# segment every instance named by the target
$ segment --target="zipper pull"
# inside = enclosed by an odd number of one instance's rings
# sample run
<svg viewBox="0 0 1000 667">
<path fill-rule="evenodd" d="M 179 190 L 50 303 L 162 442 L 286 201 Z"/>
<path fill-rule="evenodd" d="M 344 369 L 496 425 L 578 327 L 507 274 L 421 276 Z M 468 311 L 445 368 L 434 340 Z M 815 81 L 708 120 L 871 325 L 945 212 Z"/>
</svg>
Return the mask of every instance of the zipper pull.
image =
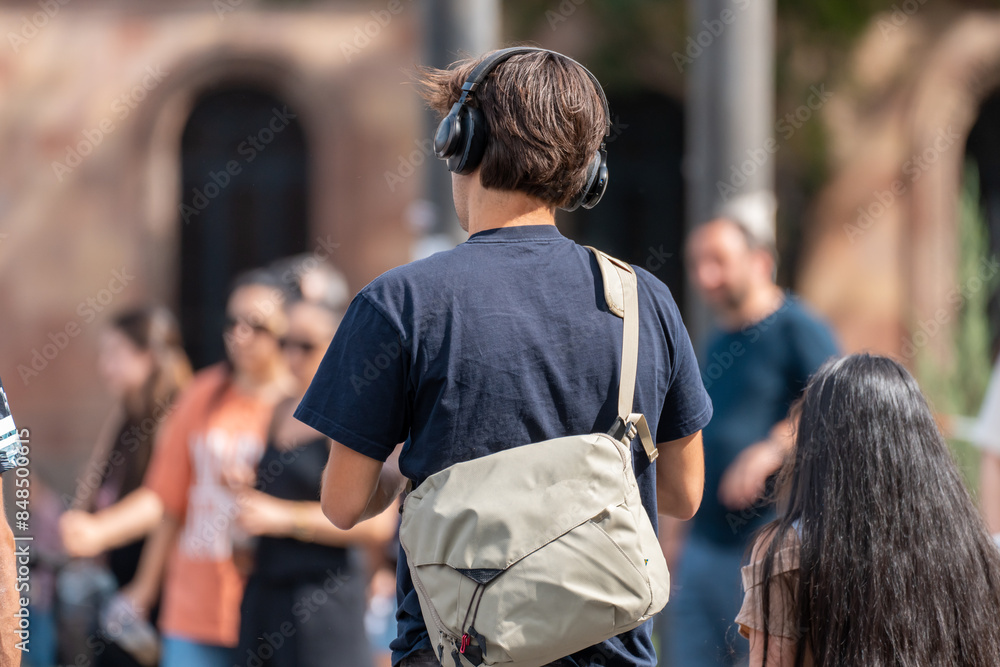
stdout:
<svg viewBox="0 0 1000 667">
<path fill-rule="evenodd" d="M 466 654 L 465 653 L 471 641 L 471 638 L 469 634 L 465 633 L 461 638 L 460 650 L 458 651 L 462 654 Z"/>
</svg>

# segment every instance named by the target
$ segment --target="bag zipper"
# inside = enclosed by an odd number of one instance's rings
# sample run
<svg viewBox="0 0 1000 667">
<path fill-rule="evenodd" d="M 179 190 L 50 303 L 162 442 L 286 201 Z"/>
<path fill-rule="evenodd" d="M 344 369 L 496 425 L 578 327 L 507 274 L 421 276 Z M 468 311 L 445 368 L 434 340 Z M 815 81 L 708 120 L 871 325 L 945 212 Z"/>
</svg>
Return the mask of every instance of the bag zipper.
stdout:
<svg viewBox="0 0 1000 667">
<path fill-rule="evenodd" d="M 414 585 L 419 588 L 420 592 L 428 602 L 428 607 L 435 625 L 441 634 L 449 640 L 454 646 L 460 639 L 449 632 L 438 614 L 419 577 L 416 572 L 416 567 L 409 565 L 410 561 L 410 555 L 404 546 L 404 551 L 407 555 L 408 565 Z"/>
</svg>

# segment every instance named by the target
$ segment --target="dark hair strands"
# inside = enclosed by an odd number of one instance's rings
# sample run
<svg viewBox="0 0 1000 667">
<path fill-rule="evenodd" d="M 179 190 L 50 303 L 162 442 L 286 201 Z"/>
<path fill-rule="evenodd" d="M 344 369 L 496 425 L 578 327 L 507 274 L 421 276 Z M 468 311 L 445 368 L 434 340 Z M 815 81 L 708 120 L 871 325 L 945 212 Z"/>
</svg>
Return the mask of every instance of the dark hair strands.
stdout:
<svg viewBox="0 0 1000 667">
<path fill-rule="evenodd" d="M 481 183 L 485 188 L 523 192 L 556 207 L 566 206 L 585 185 L 587 167 L 603 141 L 607 120 L 599 95 L 592 81 L 579 66 L 558 54 L 540 51 L 515 55 L 496 67 L 472 96 L 470 106 L 481 108 L 491 135 L 480 168 Z M 459 99 L 462 86 L 475 66 L 482 61 L 481 57 L 457 62 L 448 69 L 417 67 L 417 81 L 421 94 L 442 118 Z"/>
<path fill-rule="evenodd" d="M 153 368 L 144 385 L 133 395 L 124 397 L 123 405 L 129 424 L 141 427 L 145 438 L 140 441 L 118 437 L 112 446 L 125 460 L 121 488 L 130 490 L 139 487 L 152 453 L 152 442 L 176 397 L 192 376 L 192 368 L 183 348 L 181 332 L 176 320 L 168 309 L 159 305 L 146 305 L 120 312 L 110 320 L 109 327 L 125 336 L 137 350 L 151 354 L 153 359 Z M 110 467 L 102 475 L 102 484 L 111 473 Z M 152 424 L 152 430 L 146 427 Z"/>
<path fill-rule="evenodd" d="M 795 536 L 796 521 L 801 535 L 799 580 L 776 576 L 774 584 L 788 587 L 798 603 L 795 612 L 799 633 L 794 666 L 802 666 L 808 653 L 817 667 L 994 667 L 1000 664 L 1000 627 L 995 620 L 1000 607 L 1000 556 L 962 480 L 916 381 L 900 364 L 888 358 L 862 354 L 827 363 L 811 380 L 796 410 L 799 420 L 795 450 L 780 477 L 779 518 L 761 531 L 761 544 L 772 535 L 759 566 L 762 581 L 768 582 L 780 563 L 779 549 Z M 762 595 L 763 618 L 769 619 L 771 595 Z M 773 638 L 765 627 L 764 652 Z"/>
</svg>

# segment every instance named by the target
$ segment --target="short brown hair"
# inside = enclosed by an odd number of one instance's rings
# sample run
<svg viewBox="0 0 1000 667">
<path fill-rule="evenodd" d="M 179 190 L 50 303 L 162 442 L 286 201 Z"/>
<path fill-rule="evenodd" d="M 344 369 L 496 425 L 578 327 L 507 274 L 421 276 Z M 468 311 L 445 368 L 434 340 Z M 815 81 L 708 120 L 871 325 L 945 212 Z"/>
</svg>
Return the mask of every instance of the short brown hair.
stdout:
<svg viewBox="0 0 1000 667">
<path fill-rule="evenodd" d="M 595 84 L 579 65 L 559 54 L 540 50 L 512 56 L 493 69 L 482 84 L 470 97 L 468 105 L 482 109 L 490 135 L 480 167 L 480 182 L 486 188 L 524 192 L 557 207 L 568 205 L 585 185 L 587 167 L 602 143 L 608 120 Z M 421 93 L 431 107 L 443 118 L 460 98 L 462 86 L 475 66 L 487 57 L 489 53 L 477 58 L 458 61 L 448 69 L 422 68 L 418 70 Z"/>
</svg>

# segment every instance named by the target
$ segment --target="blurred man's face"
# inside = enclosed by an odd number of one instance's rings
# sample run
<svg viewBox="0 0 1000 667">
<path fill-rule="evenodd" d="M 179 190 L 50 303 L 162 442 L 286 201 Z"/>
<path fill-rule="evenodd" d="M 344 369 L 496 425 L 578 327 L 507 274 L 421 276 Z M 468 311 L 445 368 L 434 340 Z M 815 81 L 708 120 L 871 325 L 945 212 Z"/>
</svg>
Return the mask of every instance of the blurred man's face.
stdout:
<svg viewBox="0 0 1000 667">
<path fill-rule="evenodd" d="M 754 254 L 742 232 L 731 222 L 724 220 L 713 220 L 698 227 L 693 231 L 687 243 L 686 264 L 689 277 L 705 301 L 711 308 L 725 312 L 737 309 L 744 302 L 752 287 L 754 275 Z"/>
</svg>

